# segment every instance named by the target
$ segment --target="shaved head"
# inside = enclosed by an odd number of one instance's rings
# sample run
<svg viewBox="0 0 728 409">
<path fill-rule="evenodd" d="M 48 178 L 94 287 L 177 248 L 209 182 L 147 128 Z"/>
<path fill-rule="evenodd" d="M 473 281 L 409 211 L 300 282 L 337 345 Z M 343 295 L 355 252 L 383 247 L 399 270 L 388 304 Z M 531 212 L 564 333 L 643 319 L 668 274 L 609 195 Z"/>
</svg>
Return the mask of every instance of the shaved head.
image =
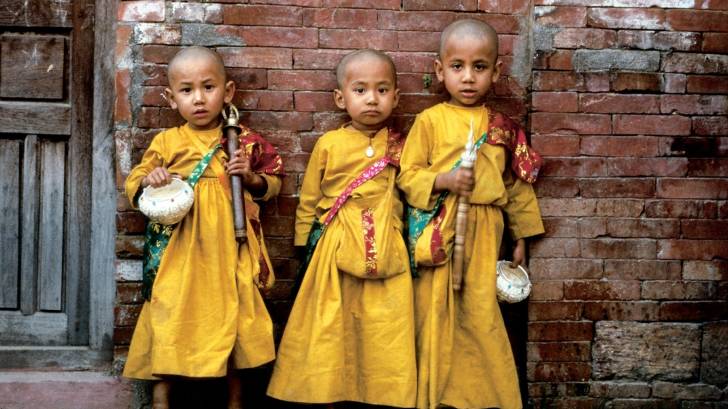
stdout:
<svg viewBox="0 0 728 409">
<path fill-rule="evenodd" d="M 360 63 L 365 61 L 378 60 L 386 63 L 390 67 L 394 86 L 396 87 L 397 82 L 396 73 L 396 68 L 391 58 L 386 54 L 380 51 L 369 49 L 365 49 L 352 52 L 343 57 L 337 65 L 336 70 L 337 87 L 342 90 L 346 74 L 347 69 L 350 64 L 355 62 Z"/>
<path fill-rule="evenodd" d="M 175 54 L 168 64 L 167 71 L 168 78 L 171 76 L 174 70 L 181 68 L 188 64 L 193 64 L 201 60 L 207 59 L 212 62 L 218 70 L 225 82 L 227 79 L 223 61 L 218 53 L 211 49 L 199 46 L 193 46 L 184 48 Z"/>
<path fill-rule="evenodd" d="M 480 20 L 468 19 L 457 20 L 446 27 L 443 31 L 440 38 L 439 57 L 443 57 L 447 43 L 451 39 L 466 37 L 471 37 L 484 40 L 491 44 L 495 53 L 494 57 L 497 58 L 498 54 L 498 37 L 496 31 L 488 24 Z"/>
</svg>

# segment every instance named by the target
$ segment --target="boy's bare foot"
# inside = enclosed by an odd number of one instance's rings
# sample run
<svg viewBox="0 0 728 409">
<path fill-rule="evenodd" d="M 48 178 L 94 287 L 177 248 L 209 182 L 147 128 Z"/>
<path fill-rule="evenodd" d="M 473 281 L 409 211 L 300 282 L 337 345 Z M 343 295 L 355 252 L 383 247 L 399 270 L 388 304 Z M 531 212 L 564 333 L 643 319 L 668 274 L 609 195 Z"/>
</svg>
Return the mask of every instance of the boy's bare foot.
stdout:
<svg viewBox="0 0 728 409">
<path fill-rule="evenodd" d="M 153 400 L 152 405 L 153 409 L 169 409 L 169 393 L 171 385 L 169 381 L 163 380 L 154 384 L 153 389 Z"/>
</svg>

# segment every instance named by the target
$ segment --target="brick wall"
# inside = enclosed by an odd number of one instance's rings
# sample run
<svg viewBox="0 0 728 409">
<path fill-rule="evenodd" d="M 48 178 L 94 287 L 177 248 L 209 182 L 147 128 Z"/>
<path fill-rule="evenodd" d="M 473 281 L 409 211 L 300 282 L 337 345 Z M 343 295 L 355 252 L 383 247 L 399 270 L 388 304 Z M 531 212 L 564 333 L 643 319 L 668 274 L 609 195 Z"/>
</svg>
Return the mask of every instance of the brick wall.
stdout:
<svg viewBox="0 0 728 409">
<path fill-rule="evenodd" d="M 720 342 L 728 337 L 726 305 L 728 266 L 728 137 L 728 3 L 721 0 L 514 0 L 504 1 L 482 0 L 280 0 L 237 2 L 171 2 L 153 1 L 120 1 L 117 31 L 115 103 L 117 182 L 121 194 L 124 179 L 157 131 L 181 122 L 160 96 L 166 83 L 165 64 L 180 46 L 195 44 L 215 47 L 221 54 L 238 89 L 234 102 L 245 110 L 243 120 L 280 148 L 288 174 L 280 197 L 266 205 L 264 227 L 279 281 L 267 299 L 279 331 L 290 307 L 287 297 L 296 263 L 293 259 L 292 233 L 297 191 L 309 153 L 317 137 L 347 119 L 334 106 L 330 90 L 336 85 L 332 68 L 346 51 L 366 46 L 385 50 L 395 59 L 403 95 L 396 118 L 405 129 L 416 113 L 440 100 L 441 84 L 427 84 L 440 30 L 454 19 L 469 16 L 490 22 L 500 34 L 502 56 L 509 74 L 499 82 L 490 100 L 531 128 L 533 144 L 547 157 L 542 179 L 536 184 L 548 234 L 531 246 L 534 292 L 529 304 L 528 365 L 529 394 L 536 407 L 595 407 L 608 402 L 616 407 L 640 407 L 684 400 L 683 407 L 721 400 L 728 373 L 714 358 L 728 359 L 728 351 Z M 122 362 L 139 309 L 143 219 L 120 194 L 118 203 L 116 355 Z"/>
</svg>

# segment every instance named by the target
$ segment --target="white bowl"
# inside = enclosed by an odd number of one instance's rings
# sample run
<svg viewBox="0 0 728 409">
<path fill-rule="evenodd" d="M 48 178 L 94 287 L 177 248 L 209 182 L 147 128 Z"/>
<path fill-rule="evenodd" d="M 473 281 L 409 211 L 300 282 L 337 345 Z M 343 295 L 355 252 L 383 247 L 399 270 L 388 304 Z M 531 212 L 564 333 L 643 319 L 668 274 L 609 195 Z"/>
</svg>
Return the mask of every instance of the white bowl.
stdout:
<svg viewBox="0 0 728 409">
<path fill-rule="evenodd" d="M 169 225 L 177 223 L 183 219 L 191 207 L 194 201 L 194 192 L 190 185 L 186 182 L 177 178 L 173 178 L 171 183 L 157 188 L 146 186 L 138 200 L 139 210 L 153 222 Z"/>
<path fill-rule="evenodd" d="M 513 303 L 522 301 L 528 297 L 531 291 L 532 286 L 527 271 L 522 265 L 515 268 L 510 267 L 510 261 L 502 260 L 497 262 L 496 273 L 496 292 L 498 300 L 502 302 Z"/>
</svg>

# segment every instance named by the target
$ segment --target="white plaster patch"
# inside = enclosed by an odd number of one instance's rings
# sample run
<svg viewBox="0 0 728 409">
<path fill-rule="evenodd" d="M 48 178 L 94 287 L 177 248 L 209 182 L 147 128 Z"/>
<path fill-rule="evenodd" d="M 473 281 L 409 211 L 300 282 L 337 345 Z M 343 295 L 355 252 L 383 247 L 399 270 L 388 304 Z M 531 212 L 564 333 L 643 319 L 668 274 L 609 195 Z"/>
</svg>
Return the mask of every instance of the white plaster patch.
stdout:
<svg viewBox="0 0 728 409">
<path fill-rule="evenodd" d="M 139 23 L 134 26 L 134 37 L 137 44 L 179 44 L 181 37 L 181 32 L 177 26 L 155 24 L 153 23 Z"/>
<path fill-rule="evenodd" d="M 546 15 L 550 14 L 556 10 L 557 8 L 554 6 L 538 6 L 534 7 L 534 15 L 537 17 L 542 17 Z"/>
<path fill-rule="evenodd" d="M 159 22 L 164 21 L 165 15 L 165 8 L 164 1 L 132 1 L 130 2 L 125 2 L 125 6 L 123 14 L 120 16 L 120 20 L 125 21 L 154 21 Z"/>
<path fill-rule="evenodd" d="M 666 24 L 655 17 L 638 11 L 629 14 L 629 16 L 625 16 L 621 14 L 615 17 L 610 14 L 610 9 L 598 8 L 590 11 L 596 19 L 603 21 L 609 27 L 624 28 L 647 29 L 665 29 Z"/>
<path fill-rule="evenodd" d="M 142 260 L 117 259 L 115 263 L 116 265 L 115 279 L 118 281 L 142 281 L 142 270 L 143 264 Z"/>
<path fill-rule="evenodd" d="M 613 0 L 613 7 L 650 7 L 673 8 L 693 8 L 695 5 L 695 0 Z"/>
</svg>

